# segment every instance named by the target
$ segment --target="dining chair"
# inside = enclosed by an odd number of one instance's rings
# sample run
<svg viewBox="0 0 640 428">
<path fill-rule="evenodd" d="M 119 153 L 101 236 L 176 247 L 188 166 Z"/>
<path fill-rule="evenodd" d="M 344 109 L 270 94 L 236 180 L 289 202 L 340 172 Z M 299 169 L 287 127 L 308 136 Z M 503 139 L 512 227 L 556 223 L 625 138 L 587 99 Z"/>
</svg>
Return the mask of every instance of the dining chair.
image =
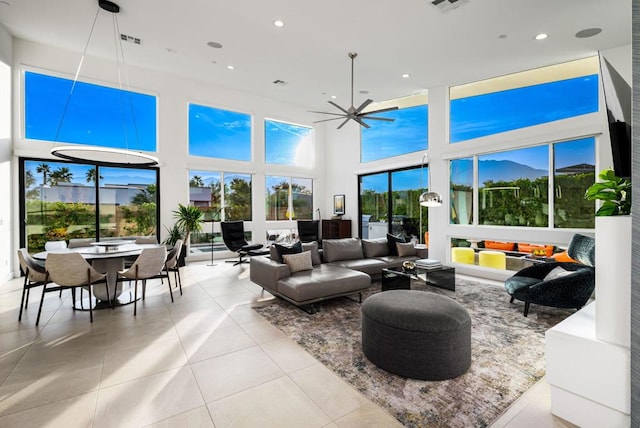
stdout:
<svg viewBox="0 0 640 428">
<path fill-rule="evenodd" d="M 157 246 L 159 247 L 144 248 L 132 266 L 127 269 L 118 272 L 118 281 L 134 281 L 134 317 L 137 313 L 137 289 L 138 281 L 142 280 L 142 300 L 145 300 L 146 288 L 146 279 L 159 278 L 165 265 L 167 252 L 165 246 Z M 169 277 L 167 276 L 170 290 L 171 288 Z"/>
<path fill-rule="evenodd" d="M 18 251 L 18 257 L 21 269 L 25 276 L 23 287 L 19 316 L 18 320 L 21 321 L 23 309 L 26 310 L 28 303 L 30 289 L 36 287 L 44 285 L 47 280 L 46 271 L 44 267 L 31 257 L 26 248 L 20 248 Z"/>
<path fill-rule="evenodd" d="M 72 290 L 73 306 L 75 310 L 75 288 L 88 288 L 90 299 L 93 294 L 93 285 L 98 284 L 104 284 L 107 292 L 107 299 L 111 302 L 105 274 L 97 271 L 84 259 L 80 253 L 73 252 L 63 253 L 57 253 L 53 252 L 48 254 L 45 262 L 46 276 L 36 322 L 36 327 L 39 323 L 44 299 L 46 292 L 56 291 L 68 288 Z M 90 317 L 90 321 L 93 322 L 93 306 L 90 301 L 89 307 Z M 55 283 L 55 286 L 47 288 L 49 282 Z"/>
<path fill-rule="evenodd" d="M 183 245 L 183 241 L 180 239 L 178 239 L 171 250 L 168 252 L 164 268 L 167 278 L 169 282 L 169 289 L 171 297 L 172 302 L 174 301 L 169 278 L 169 272 L 173 272 L 174 276 L 174 281 L 177 287 L 179 285 L 180 295 L 184 294 L 182 292 L 180 272 L 179 258 Z"/>
</svg>

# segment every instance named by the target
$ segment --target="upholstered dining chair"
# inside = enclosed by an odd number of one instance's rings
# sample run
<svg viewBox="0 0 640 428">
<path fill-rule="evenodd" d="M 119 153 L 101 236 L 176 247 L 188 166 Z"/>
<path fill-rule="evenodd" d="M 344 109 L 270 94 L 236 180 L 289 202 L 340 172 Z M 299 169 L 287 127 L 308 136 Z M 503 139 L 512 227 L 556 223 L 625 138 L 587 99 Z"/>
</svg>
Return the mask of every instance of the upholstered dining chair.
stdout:
<svg viewBox="0 0 640 428">
<path fill-rule="evenodd" d="M 165 246 L 157 246 L 159 247 L 144 248 L 131 267 L 127 269 L 118 272 L 118 281 L 127 280 L 134 281 L 134 316 L 137 316 L 137 303 L 138 281 L 142 281 L 142 300 L 145 300 L 146 290 L 146 280 L 160 277 L 165 265 L 167 252 Z M 171 288 L 169 277 L 167 276 L 170 290 Z"/>
<path fill-rule="evenodd" d="M 178 239 L 171 250 L 167 254 L 164 269 L 167 278 L 169 282 L 169 289 L 171 297 L 172 303 L 174 300 L 173 295 L 169 278 L 169 273 L 173 271 L 174 277 L 174 281 L 177 287 L 179 285 L 180 295 L 184 294 L 182 292 L 180 272 L 180 268 L 178 259 L 184 242 L 180 239 Z"/>
<path fill-rule="evenodd" d="M 30 289 L 36 287 L 44 285 L 47 280 L 46 271 L 44 267 L 31 257 L 26 248 L 20 248 L 18 251 L 18 257 L 21 269 L 25 276 L 23 287 L 19 316 L 18 321 L 21 321 L 23 309 L 26 310 L 28 303 Z"/>
<path fill-rule="evenodd" d="M 63 253 L 54 253 L 48 253 L 45 264 L 46 277 L 35 326 L 39 324 L 45 293 L 70 288 L 72 291 L 72 298 L 75 306 L 75 289 L 80 287 L 88 289 L 91 299 L 93 285 L 103 283 L 107 291 L 107 299 L 111 302 L 105 274 L 98 272 L 84 259 L 80 253 L 73 252 Z M 92 304 L 89 303 L 90 321 L 93 322 Z M 48 282 L 54 282 L 55 286 L 47 288 Z"/>
<path fill-rule="evenodd" d="M 226 260 L 230 263 L 234 263 L 234 266 L 244 263 L 248 263 L 249 259 L 244 259 L 244 257 L 249 256 L 267 254 L 267 251 L 258 251 L 263 248 L 263 244 L 256 244 L 250 245 L 246 240 L 244 236 L 244 225 L 243 221 L 235 221 L 231 222 L 220 222 L 223 241 L 229 250 L 237 253 L 240 259 L 236 260 Z"/>
</svg>

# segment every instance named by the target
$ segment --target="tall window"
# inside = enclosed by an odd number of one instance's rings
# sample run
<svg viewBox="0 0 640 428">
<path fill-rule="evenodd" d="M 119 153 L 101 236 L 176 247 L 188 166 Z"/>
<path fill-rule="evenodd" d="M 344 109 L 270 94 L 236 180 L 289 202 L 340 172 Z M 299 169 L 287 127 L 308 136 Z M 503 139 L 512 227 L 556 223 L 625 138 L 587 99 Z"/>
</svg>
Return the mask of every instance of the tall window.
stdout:
<svg viewBox="0 0 640 428">
<path fill-rule="evenodd" d="M 465 225 L 473 224 L 473 158 L 454 159 L 450 163 L 450 187 L 451 197 L 450 224 L 463 224 Z"/>
<path fill-rule="evenodd" d="M 420 206 L 418 201 L 420 194 L 428 189 L 428 167 L 417 167 L 359 176 L 360 212 L 360 236 L 365 239 L 385 237 L 388 232 L 398 235 L 402 235 L 408 240 L 414 238 L 422 241 L 425 233 L 428 229 L 428 208 Z"/>
<path fill-rule="evenodd" d="M 479 224 L 518 226 L 527 226 L 546 227 L 548 223 L 548 186 L 549 168 L 548 145 L 496 153 L 479 156 L 478 164 L 479 202 Z"/>
<path fill-rule="evenodd" d="M 266 176 L 266 191 L 265 195 L 266 207 L 266 220 L 309 220 L 313 218 L 313 179 L 278 176 Z"/>
<path fill-rule="evenodd" d="M 22 209 L 26 223 L 23 233 L 24 242 L 30 252 L 42 251 L 46 242 L 52 240 L 68 240 L 74 238 L 93 238 L 100 239 L 120 237 L 157 236 L 158 212 L 158 170 L 154 168 L 116 168 L 66 162 L 52 162 L 48 160 L 21 160 L 22 190 Z"/>
<path fill-rule="evenodd" d="M 382 113 L 370 117 L 377 116 L 394 119 L 394 122 L 368 120 L 371 128 L 361 128 L 361 162 L 368 162 L 414 152 L 422 151 L 428 148 L 428 108 L 427 104 L 423 104 Z"/>
<path fill-rule="evenodd" d="M 267 164 L 273 164 L 303 167 L 312 167 L 314 162 L 313 153 L 313 128 L 274 120 L 265 119 L 265 158 Z"/>
<path fill-rule="evenodd" d="M 587 188 L 595 182 L 595 137 L 590 137 L 553 144 L 554 156 L 554 227 L 559 228 L 595 228 L 595 203 L 584 198 Z"/>
<path fill-rule="evenodd" d="M 598 61 L 597 57 L 583 59 L 513 74 L 450 88 L 450 142 L 455 143 L 471 139 L 550 122 L 586 114 L 598 111 Z"/>
<path fill-rule="evenodd" d="M 149 151 L 156 151 L 156 97 L 149 95 L 81 82 L 77 82 L 70 97 L 73 80 L 45 75 L 27 71 L 24 75 L 25 87 L 25 138 L 30 139 L 74 143 L 98 146 Z"/>
<path fill-rule="evenodd" d="M 223 221 L 234 221 L 238 220 L 247 221 L 252 221 L 252 207 L 251 190 L 252 182 L 250 174 L 223 172 L 201 171 L 191 170 L 189 174 L 190 204 L 200 207 L 204 214 L 204 220 Z"/>
<path fill-rule="evenodd" d="M 189 155 L 243 161 L 251 161 L 252 120 L 250 115 L 196 104 L 189 104 Z"/>
</svg>

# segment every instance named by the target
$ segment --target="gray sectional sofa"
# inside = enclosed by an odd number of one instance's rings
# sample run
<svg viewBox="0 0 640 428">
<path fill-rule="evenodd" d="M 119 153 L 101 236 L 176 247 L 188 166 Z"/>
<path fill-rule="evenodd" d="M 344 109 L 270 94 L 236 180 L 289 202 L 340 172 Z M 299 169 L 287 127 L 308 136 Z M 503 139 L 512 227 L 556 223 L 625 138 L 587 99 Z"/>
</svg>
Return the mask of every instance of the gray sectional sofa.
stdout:
<svg viewBox="0 0 640 428">
<path fill-rule="evenodd" d="M 385 238 L 373 239 L 345 238 L 337 239 L 323 240 L 321 256 L 316 242 L 302 244 L 303 251 L 309 251 L 312 262 L 311 267 L 292 273 L 289 265 L 280 259 L 277 251 L 272 246 L 270 256 L 252 257 L 250 261 L 250 279 L 267 291 L 295 305 L 302 307 L 323 300 L 360 293 L 370 287 L 372 278 L 380 275 L 383 268 L 401 266 L 404 261 L 428 257 L 427 248 L 416 248 L 411 244 L 401 244 L 397 246 L 395 242 L 390 242 Z M 400 251 L 400 255 L 390 253 L 395 249 Z"/>
</svg>

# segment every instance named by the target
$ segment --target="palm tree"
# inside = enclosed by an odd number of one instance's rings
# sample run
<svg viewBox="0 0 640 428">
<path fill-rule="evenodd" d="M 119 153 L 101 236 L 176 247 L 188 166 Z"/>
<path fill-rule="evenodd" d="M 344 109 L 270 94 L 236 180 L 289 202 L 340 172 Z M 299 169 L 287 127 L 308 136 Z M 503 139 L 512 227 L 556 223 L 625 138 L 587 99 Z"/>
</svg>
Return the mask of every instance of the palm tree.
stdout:
<svg viewBox="0 0 640 428">
<path fill-rule="evenodd" d="M 37 173 L 42 174 L 43 174 L 42 186 L 45 186 L 49 184 L 49 180 L 48 175 L 52 174 L 51 173 L 51 169 L 49 165 L 45 163 L 42 163 L 37 166 L 36 171 Z"/>
<path fill-rule="evenodd" d="M 95 183 L 97 178 L 102 179 L 105 177 L 101 176 L 98 177 L 97 171 L 97 167 L 96 167 L 89 169 L 86 173 L 85 178 L 87 183 Z"/>
<path fill-rule="evenodd" d="M 50 178 L 50 182 L 52 186 L 57 186 L 58 183 L 65 182 L 67 183 L 71 181 L 73 177 L 73 173 L 66 167 L 61 167 L 51 173 Z"/>
<path fill-rule="evenodd" d="M 204 187 L 204 182 L 201 176 L 197 175 L 194 175 L 191 179 L 189 183 L 190 187 Z"/>
</svg>

